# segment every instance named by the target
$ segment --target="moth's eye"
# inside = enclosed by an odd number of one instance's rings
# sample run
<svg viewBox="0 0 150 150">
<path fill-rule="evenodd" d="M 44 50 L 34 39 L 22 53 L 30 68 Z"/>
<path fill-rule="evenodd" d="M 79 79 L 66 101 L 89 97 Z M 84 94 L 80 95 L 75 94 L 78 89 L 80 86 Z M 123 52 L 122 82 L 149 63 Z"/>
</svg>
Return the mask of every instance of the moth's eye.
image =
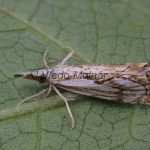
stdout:
<svg viewBox="0 0 150 150">
<path fill-rule="evenodd" d="M 39 76 L 38 79 L 39 82 L 42 83 L 46 82 L 46 77 L 43 76 Z"/>
</svg>

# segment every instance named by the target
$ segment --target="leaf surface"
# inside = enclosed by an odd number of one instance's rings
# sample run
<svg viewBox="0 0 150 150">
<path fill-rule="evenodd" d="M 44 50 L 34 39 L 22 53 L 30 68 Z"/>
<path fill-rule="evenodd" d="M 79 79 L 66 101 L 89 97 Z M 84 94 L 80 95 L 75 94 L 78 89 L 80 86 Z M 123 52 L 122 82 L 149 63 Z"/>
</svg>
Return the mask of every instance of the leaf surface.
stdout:
<svg viewBox="0 0 150 150">
<path fill-rule="evenodd" d="M 16 79 L 12 76 L 18 72 L 38 70 L 44 66 L 42 59 L 45 50 L 47 50 L 49 56 L 62 60 L 68 52 L 65 48 L 66 45 L 71 47 L 75 50 L 75 54 L 80 60 L 74 58 L 68 63 L 73 64 L 87 64 L 89 63 L 98 64 L 150 62 L 150 41 L 149 37 L 150 33 L 150 1 L 132 0 L 133 1 L 124 0 L 85 0 L 66 0 L 62 1 L 48 0 L 0 0 L 0 94 L 0 150 L 18 149 L 27 150 L 58 150 L 62 149 L 69 150 L 73 148 L 80 150 L 100 150 L 138 150 L 142 149 L 146 150 L 150 150 L 150 106 L 122 104 L 101 99 L 74 94 L 67 92 L 62 93 L 67 97 L 75 98 L 77 100 L 69 102 L 70 106 L 75 118 L 76 124 L 75 128 L 71 130 L 71 126 L 68 114 L 65 105 L 59 97 L 53 91 L 47 98 L 41 99 L 37 97 L 35 101 L 15 107 L 21 100 L 47 87 L 47 85 L 41 85 L 37 82 L 20 79 Z M 50 67 L 54 63 L 49 63 Z"/>
</svg>

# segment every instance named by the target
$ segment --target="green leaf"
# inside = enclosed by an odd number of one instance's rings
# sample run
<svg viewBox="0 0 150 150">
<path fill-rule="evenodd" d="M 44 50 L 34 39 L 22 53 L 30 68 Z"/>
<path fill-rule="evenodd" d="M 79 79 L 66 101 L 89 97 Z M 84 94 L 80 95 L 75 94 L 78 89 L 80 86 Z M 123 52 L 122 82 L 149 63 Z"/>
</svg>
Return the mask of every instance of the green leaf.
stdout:
<svg viewBox="0 0 150 150">
<path fill-rule="evenodd" d="M 146 150 L 150 150 L 150 106 L 122 104 L 101 99 L 84 96 L 67 92 L 62 93 L 67 97 L 75 98 L 77 100 L 69 102 L 72 111 L 76 122 L 75 128 L 71 130 L 71 125 L 65 105 L 59 97 L 53 91 L 47 98 L 41 99 L 37 97 L 35 101 L 15 107 L 21 100 L 47 87 L 47 85 L 41 85 L 35 82 L 22 79 L 16 79 L 12 76 L 18 72 L 31 71 L 43 68 L 44 65 L 42 60 L 44 51 L 47 50 L 50 57 L 54 57 L 61 61 L 67 54 L 66 45 L 74 48 L 76 56 L 80 58 L 80 62 L 78 59 L 72 59 L 69 63 L 74 64 L 91 63 L 96 64 L 129 63 L 146 62 L 150 61 L 150 41 L 149 37 L 150 33 L 150 1 L 132 0 L 133 1 L 123 0 L 69 0 L 60 1 L 52 0 L 19 0 L 0 0 L 0 110 L 0 150 L 56 150 L 63 149 L 68 150 L 72 149 L 86 150 L 97 149 L 106 150 L 138 150 L 142 149 Z M 49 65 L 53 65 L 51 62 Z"/>
</svg>

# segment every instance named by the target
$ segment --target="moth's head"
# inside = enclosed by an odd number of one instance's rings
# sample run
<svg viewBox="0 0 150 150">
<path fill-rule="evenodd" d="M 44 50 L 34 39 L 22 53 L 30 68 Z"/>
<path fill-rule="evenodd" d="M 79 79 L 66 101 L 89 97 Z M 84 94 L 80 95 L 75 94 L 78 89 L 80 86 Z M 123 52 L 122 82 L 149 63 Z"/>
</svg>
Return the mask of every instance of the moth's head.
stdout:
<svg viewBox="0 0 150 150">
<path fill-rule="evenodd" d="M 41 83 L 45 83 L 47 80 L 48 75 L 48 71 L 46 70 L 38 70 L 40 71 L 32 72 L 26 72 L 18 73 L 13 76 L 17 77 L 21 77 L 26 79 L 35 80 Z"/>
</svg>

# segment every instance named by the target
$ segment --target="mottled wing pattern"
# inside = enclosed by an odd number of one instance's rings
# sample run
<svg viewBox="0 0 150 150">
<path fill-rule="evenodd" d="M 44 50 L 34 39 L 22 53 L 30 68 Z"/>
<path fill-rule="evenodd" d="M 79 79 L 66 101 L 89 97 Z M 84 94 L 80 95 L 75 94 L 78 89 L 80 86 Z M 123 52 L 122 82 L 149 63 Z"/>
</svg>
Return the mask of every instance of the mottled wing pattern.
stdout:
<svg viewBox="0 0 150 150">
<path fill-rule="evenodd" d="M 137 65 L 129 64 L 128 63 L 128 67 L 123 72 L 119 72 L 119 71 L 112 74 L 107 71 L 108 77 L 106 74 L 106 78 L 102 80 L 95 80 L 88 78 L 87 80 L 86 78 L 80 79 L 62 80 L 57 83 L 57 86 L 64 89 L 77 93 L 85 95 L 97 97 L 105 99 L 114 101 L 118 101 L 126 103 L 142 103 L 149 104 L 150 102 L 150 63 L 145 63 Z"/>
</svg>

